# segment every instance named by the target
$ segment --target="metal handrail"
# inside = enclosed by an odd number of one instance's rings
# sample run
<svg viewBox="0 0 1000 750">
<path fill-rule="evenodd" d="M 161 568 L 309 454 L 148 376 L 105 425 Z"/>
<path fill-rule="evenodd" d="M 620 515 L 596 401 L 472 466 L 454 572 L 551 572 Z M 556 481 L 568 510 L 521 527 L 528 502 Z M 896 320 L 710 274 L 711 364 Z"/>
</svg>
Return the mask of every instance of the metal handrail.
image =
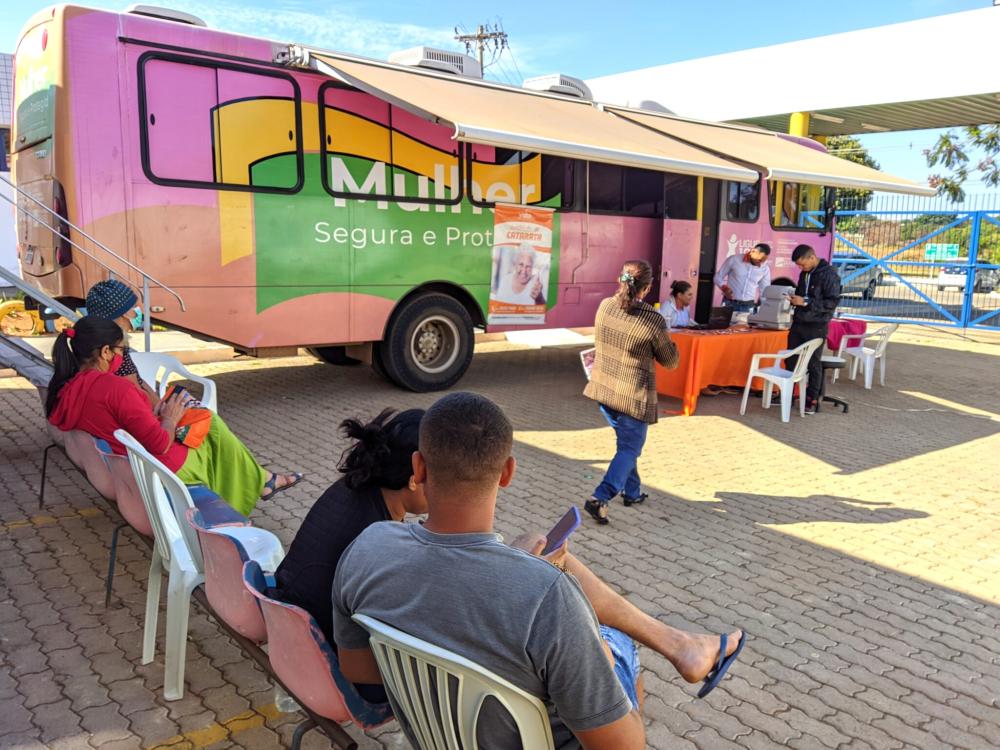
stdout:
<svg viewBox="0 0 1000 750">
<path fill-rule="evenodd" d="M 169 293 L 176 298 L 182 311 L 186 311 L 183 300 L 177 292 L 148 274 L 140 268 L 105 245 L 80 227 L 74 224 L 40 201 L 32 196 L 4 177 L 0 174 L 0 181 L 8 185 L 18 193 L 42 208 L 60 221 L 65 223 L 74 230 L 138 274 L 148 279 L 156 285 Z M 112 268 L 98 259 L 57 230 L 46 224 L 5 196 L 2 196 L 34 220 L 80 249 L 83 253 L 110 272 L 114 272 Z"/>
<path fill-rule="evenodd" d="M 141 276 L 143 280 L 143 305 L 144 311 L 143 320 L 144 342 L 146 351 L 150 351 L 151 322 L 150 313 L 149 287 L 151 282 L 173 296 L 177 301 L 182 312 L 186 312 L 186 306 L 181 296 L 175 291 L 150 275 L 53 210 L 2 176 L 0 176 L 0 181 L 8 185 L 19 195 L 23 196 L 42 208 L 61 222 L 66 224 Z M 20 211 L 32 220 L 67 242 L 91 260 L 106 270 L 113 276 L 116 271 L 75 241 L 28 210 L 11 197 L 0 192 L 0 197 L 13 205 L 16 211 Z"/>
</svg>

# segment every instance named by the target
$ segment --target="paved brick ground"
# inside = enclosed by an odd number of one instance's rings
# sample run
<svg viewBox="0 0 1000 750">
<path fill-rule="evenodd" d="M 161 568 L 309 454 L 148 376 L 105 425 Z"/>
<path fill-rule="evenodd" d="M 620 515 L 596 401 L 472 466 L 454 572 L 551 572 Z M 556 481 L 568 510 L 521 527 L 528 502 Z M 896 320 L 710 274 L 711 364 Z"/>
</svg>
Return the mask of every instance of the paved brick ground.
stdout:
<svg viewBox="0 0 1000 750">
<path fill-rule="evenodd" d="M 890 347 L 889 386 L 868 391 L 848 383 L 835 388 L 852 402 L 850 415 L 829 412 L 785 425 L 756 403 L 739 419 L 737 397 L 703 398 L 695 418 L 665 418 L 653 430 L 640 468 L 653 496 L 643 509 L 614 508 L 610 527 L 584 526 L 573 538 L 574 551 L 637 604 L 677 625 L 710 631 L 743 626 L 753 637 L 729 680 L 702 702 L 662 658 L 643 649 L 649 745 L 656 748 L 987 748 L 1000 746 L 1000 555 L 995 541 L 1000 527 L 997 458 L 1000 454 L 1000 346 L 946 335 L 903 334 Z M 161 700 L 162 658 L 147 666 L 138 664 L 148 550 L 125 533 L 115 591 L 121 603 L 104 610 L 102 590 L 112 521 L 95 492 L 57 456 L 50 471 L 49 501 L 41 513 L 34 507 L 44 436 L 37 395 L 16 379 L 0 381 L 0 748 L 287 747 L 297 716 L 277 713 L 268 681 L 203 613 L 193 610 L 185 699 L 168 703 Z M 312 500 L 333 478 L 342 444 L 335 427 L 347 415 L 372 415 L 385 406 L 427 405 L 435 398 L 396 391 L 361 368 L 333 368 L 296 359 L 197 366 L 218 380 L 222 413 L 267 465 L 308 472 L 306 483 L 259 508 L 254 520 L 289 541 Z M 490 395 L 516 421 L 519 477 L 501 497 L 497 527 L 506 534 L 547 527 L 565 508 L 588 494 L 613 452 L 612 436 L 592 404 L 583 398 L 576 349 L 515 350 L 487 343 L 461 386 Z M 391 727 L 363 746 L 398 746 L 401 738 Z M 327 746 L 313 735 L 306 747 Z"/>
</svg>

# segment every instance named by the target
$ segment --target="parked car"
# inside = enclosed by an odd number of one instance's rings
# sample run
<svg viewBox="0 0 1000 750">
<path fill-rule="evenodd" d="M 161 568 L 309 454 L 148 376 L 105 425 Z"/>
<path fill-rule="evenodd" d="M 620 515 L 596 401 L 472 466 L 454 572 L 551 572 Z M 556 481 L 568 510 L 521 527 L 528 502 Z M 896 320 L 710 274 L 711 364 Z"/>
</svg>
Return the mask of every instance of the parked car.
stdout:
<svg viewBox="0 0 1000 750">
<path fill-rule="evenodd" d="M 968 263 L 967 259 L 963 262 L 961 258 L 957 260 L 965 264 L 944 266 L 939 273 L 937 280 L 937 289 L 941 291 L 953 286 L 959 291 L 965 291 L 968 277 Z M 976 268 L 973 291 L 977 293 L 983 292 L 987 293 L 993 291 L 1000 283 L 1000 269 Z"/>
<path fill-rule="evenodd" d="M 869 265 L 872 261 L 865 256 L 851 255 L 834 255 L 831 262 L 836 268 L 842 280 L 842 294 L 860 293 L 863 299 L 869 300 L 874 298 L 877 287 L 883 283 L 883 269 L 877 265 L 868 268 L 845 282 L 844 278 Z"/>
</svg>

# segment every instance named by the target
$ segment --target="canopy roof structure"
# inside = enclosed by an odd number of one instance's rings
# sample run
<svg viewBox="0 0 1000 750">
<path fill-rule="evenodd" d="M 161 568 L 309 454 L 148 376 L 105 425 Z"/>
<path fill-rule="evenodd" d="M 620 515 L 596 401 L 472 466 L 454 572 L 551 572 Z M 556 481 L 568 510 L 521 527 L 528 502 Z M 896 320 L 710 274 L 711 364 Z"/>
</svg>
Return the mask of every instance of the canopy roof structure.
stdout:
<svg viewBox="0 0 1000 750">
<path fill-rule="evenodd" d="M 476 79 L 326 54 L 311 53 L 314 67 L 355 87 L 433 121 L 454 126 L 456 140 L 643 168 L 752 183 L 757 181 L 759 175 L 753 170 L 668 136 L 656 133 L 602 111 L 589 102 L 553 94 L 542 93 L 489 83 Z"/>
<path fill-rule="evenodd" d="M 980 9 L 679 62 L 587 80 L 596 98 L 630 107 L 656 106 L 687 117 L 750 124 L 780 132 L 788 132 L 791 113 L 810 112 L 810 135 L 838 135 L 975 125 L 1000 121 L 1000 78 L 996 73 L 996 41 L 1000 36 L 1000 6 Z"/>
<path fill-rule="evenodd" d="M 919 195 L 934 195 L 934 189 L 874 169 L 827 154 L 824 150 L 806 146 L 772 132 L 725 124 L 701 122 L 673 116 L 623 108 L 605 106 L 606 110 L 641 125 L 715 153 L 722 153 L 741 162 L 751 164 L 759 168 L 768 179 L 845 188 L 879 190 Z"/>
<path fill-rule="evenodd" d="M 465 77 L 313 50 L 299 50 L 298 61 L 353 87 L 401 107 L 428 120 L 453 127 L 455 140 L 593 161 L 749 183 L 757 182 L 761 174 L 769 178 L 827 186 L 882 190 L 919 195 L 932 195 L 932 189 L 827 155 L 817 144 L 807 145 L 759 129 L 699 121 L 603 105 L 558 94 L 533 91 Z"/>
</svg>

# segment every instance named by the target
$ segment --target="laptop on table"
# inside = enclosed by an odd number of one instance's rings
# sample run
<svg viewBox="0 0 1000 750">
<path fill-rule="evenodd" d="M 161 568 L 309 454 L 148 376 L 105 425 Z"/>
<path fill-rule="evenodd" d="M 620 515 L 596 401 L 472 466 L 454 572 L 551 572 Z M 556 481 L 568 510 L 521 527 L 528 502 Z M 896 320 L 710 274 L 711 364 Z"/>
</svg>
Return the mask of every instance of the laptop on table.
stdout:
<svg viewBox="0 0 1000 750">
<path fill-rule="evenodd" d="M 707 324 L 694 324 L 688 327 L 693 329 L 708 330 L 726 329 L 730 327 L 734 311 L 734 308 L 725 306 L 711 307 L 709 319 Z"/>
</svg>

